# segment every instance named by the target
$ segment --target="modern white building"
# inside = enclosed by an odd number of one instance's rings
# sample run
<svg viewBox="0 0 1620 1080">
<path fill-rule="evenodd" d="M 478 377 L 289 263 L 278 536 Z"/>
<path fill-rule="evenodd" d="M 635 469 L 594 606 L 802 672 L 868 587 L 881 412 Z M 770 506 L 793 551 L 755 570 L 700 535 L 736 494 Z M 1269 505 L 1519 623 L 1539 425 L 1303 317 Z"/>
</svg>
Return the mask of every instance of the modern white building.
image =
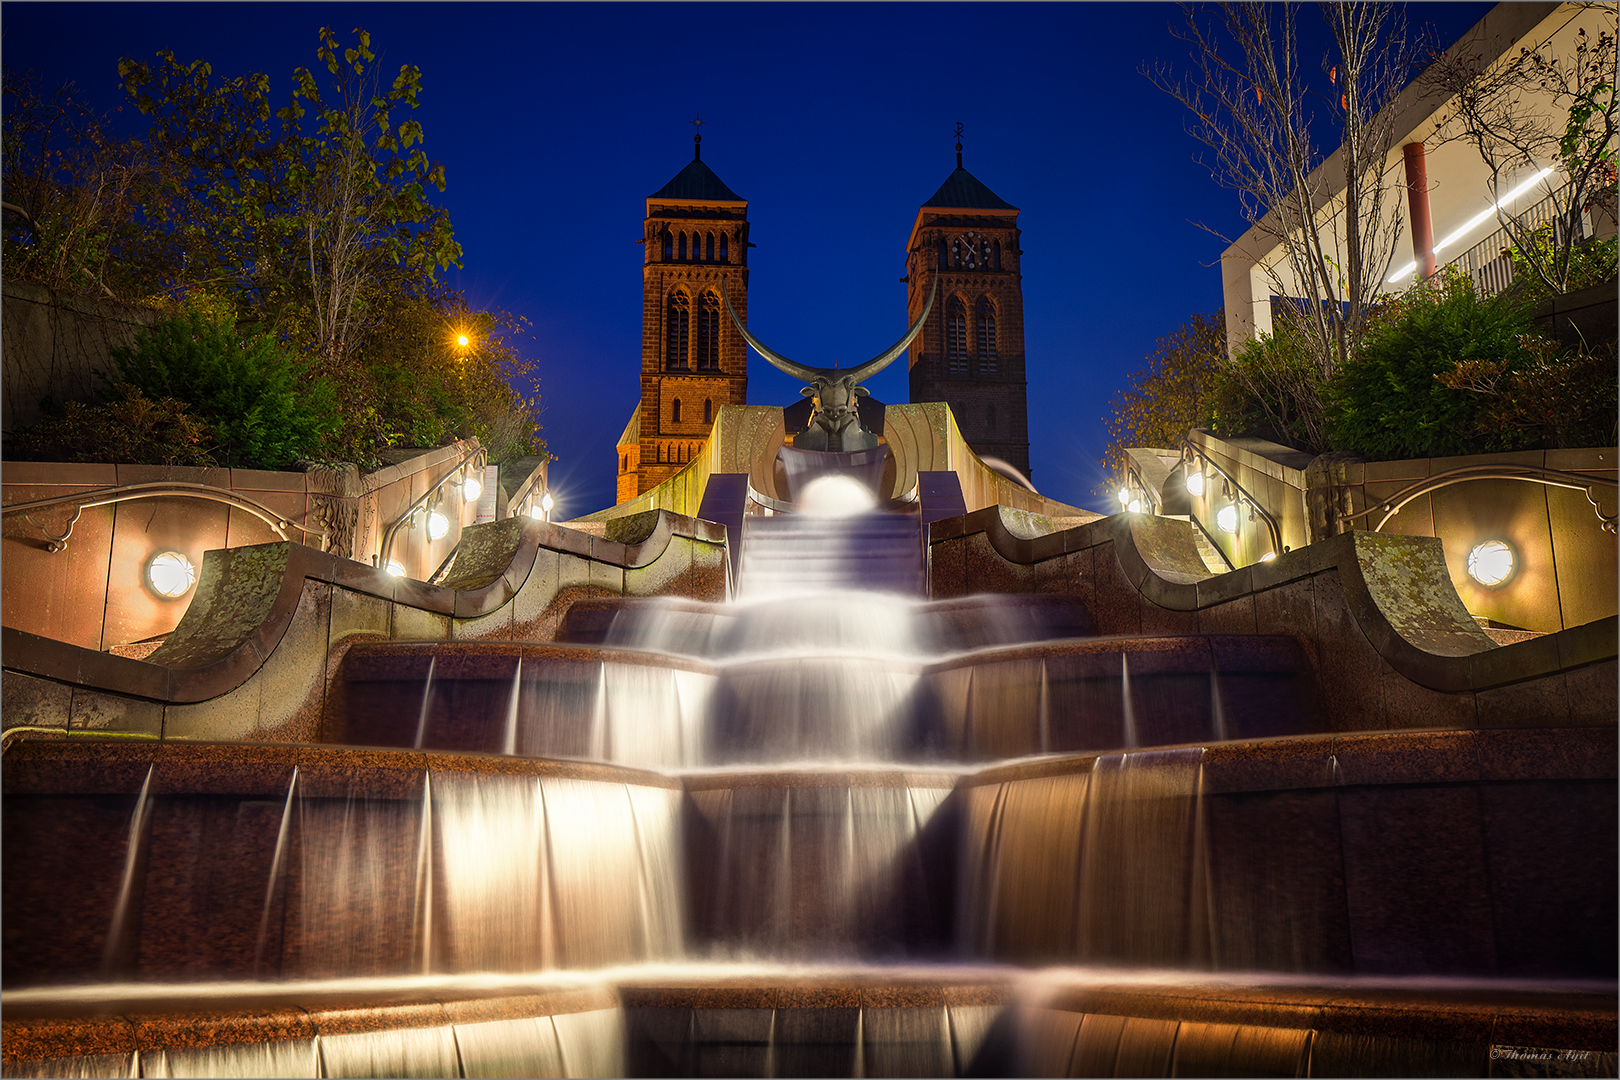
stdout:
<svg viewBox="0 0 1620 1080">
<path fill-rule="evenodd" d="M 1425 253 L 1413 239 L 1413 222 L 1428 220 L 1435 266 L 1458 265 L 1486 292 L 1497 292 L 1511 280 L 1512 264 L 1505 254 L 1509 244 L 1496 216 L 1490 171 L 1472 144 L 1448 137 L 1456 132 L 1445 124 L 1451 99 L 1417 79 L 1388 108 L 1394 111 L 1393 139 L 1383 167 L 1387 215 L 1399 208 L 1401 223 L 1390 268 L 1383 274 L 1387 291 L 1402 292 L 1420 279 Z M 1499 3 L 1447 52 L 1494 57 L 1492 65 L 1509 62 L 1522 48 L 1546 45 L 1555 56 L 1573 56 L 1577 33 L 1584 27 L 1590 37 L 1614 30 L 1614 4 Z M 1221 261 L 1228 342 L 1230 349 L 1272 328 L 1272 297 L 1302 296 L 1270 220 L 1250 228 L 1223 253 Z M 1503 186 L 1505 208 L 1517 214 L 1542 212 L 1540 205 L 1563 183 L 1554 161 L 1529 166 Z M 1312 186 L 1319 189 L 1319 221 L 1334 235 L 1342 218 L 1345 182 L 1341 151 L 1336 151 L 1311 173 Z M 1615 233 L 1614 219 L 1588 220 L 1583 223 L 1586 235 L 1609 236 Z"/>
</svg>

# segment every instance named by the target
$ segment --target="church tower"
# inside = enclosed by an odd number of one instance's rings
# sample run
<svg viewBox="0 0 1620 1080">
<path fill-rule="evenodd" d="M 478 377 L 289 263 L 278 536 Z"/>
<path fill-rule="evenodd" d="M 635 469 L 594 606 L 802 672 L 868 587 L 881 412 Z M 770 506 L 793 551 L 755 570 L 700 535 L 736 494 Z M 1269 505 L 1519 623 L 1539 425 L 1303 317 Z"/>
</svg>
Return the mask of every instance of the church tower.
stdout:
<svg viewBox="0 0 1620 1080">
<path fill-rule="evenodd" d="M 681 470 L 703 444 L 722 405 L 747 403 L 747 347 L 724 311 L 722 280 L 740 320 L 747 322 L 747 205 L 701 159 L 701 133 L 694 137 L 694 159 L 661 189 L 645 199 L 643 330 L 640 403 L 618 444 L 618 502 L 623 502 L 653 488 Z"/>
<path fill-rule="evenodd" d="M 908 352 L 911 402 L 948 402 L 966 441 L 979 456 L 999 458 L 1029 475 L 1029 459 L 1018 209 L 998 197 L 962 166 L 962 144 L 956 143 L 957 167 L 919 211 L 908 242 L 908 323 L 920 315 L 936 273 L 940 289 L 929 319 Z"/>
</svg>

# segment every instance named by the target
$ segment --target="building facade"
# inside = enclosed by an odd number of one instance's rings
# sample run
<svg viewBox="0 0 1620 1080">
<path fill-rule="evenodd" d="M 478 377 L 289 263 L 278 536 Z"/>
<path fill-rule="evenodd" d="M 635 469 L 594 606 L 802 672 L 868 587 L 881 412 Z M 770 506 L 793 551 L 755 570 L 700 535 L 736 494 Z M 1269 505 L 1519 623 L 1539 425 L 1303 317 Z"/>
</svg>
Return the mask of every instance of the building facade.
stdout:
<svg viewBox="0 0 1620 1080">
<path fill-rule="evenodd" d="M 640 402 L 617 445 L 618 467 L 617 502 L 623 502 L 657 486 L 682 469 L 703 444 L 722 405 L 747 403 L 747 348 L 724 310 L 725 293 L 742 321 L 747 319 L 747 201 L 733 193 L 701 159 L 699 136 L 692 161 L 660 190 L 647 197 L 643 240 L 643 329 Z"/>
<path fill-rule="evenodd" d="M 950 405 L 965 439 L 980 457 L 999 459 L 1029 476 L 1029 457 L 1018 209 L 1000 198 L 961 166 L 961 146 L 957 145 L 957 167 L 933 196 L 921 206 L 907 244 L 908 324 L 920 315 L 936 276 L 940 285 L 930 317 L 908 352 L 910 400 L 916 402 L 944 401 Z"/>
</svg>

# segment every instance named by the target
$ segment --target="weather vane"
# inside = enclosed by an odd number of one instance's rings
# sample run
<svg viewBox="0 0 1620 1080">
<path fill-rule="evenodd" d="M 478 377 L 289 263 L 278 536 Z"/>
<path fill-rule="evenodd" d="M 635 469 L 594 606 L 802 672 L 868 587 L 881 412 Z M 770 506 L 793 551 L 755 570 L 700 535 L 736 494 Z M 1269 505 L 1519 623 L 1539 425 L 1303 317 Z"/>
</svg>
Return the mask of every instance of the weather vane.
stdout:
<svg viewBox="0 0 1620 1080">
<path fill-rule="evenodd" d="M 959 120 L 955 125 L 953 133 L 958 168 L 962 168 L 962 139 L 964 131 L 964 126 Z"/>
<path fill-rule="evenodd" d="M 701 115 L 699 112 L 692 121 L 688 121 L 694 126 L 694 160 L 700 159 L 701 149 L 701 126 L 708 122 L 701 121 Z"/>
</svg>

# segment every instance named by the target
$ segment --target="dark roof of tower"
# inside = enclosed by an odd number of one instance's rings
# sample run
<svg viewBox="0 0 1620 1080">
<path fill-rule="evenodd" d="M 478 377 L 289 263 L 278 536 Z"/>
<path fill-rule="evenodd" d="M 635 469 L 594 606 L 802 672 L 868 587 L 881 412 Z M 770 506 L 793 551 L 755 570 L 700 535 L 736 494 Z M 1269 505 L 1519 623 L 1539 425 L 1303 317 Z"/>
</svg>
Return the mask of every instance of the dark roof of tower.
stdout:
<svg viewBox="0 0 1620 1080">
<path fill-rule="evenodd" d="M 647 197 L 660 199 L 746 202 L 728 188 L 712 170 L 699 159 L 695 158 L 690 163 L 658 191 Z"/>
<path fill-rule="evenodd" d="M 938 190 L 923 206 L 969 209 L 996 209 L 1015 210 L 1019 209 L 1000 198 L 969 172 L 959 165 Z"/>
</svg>

